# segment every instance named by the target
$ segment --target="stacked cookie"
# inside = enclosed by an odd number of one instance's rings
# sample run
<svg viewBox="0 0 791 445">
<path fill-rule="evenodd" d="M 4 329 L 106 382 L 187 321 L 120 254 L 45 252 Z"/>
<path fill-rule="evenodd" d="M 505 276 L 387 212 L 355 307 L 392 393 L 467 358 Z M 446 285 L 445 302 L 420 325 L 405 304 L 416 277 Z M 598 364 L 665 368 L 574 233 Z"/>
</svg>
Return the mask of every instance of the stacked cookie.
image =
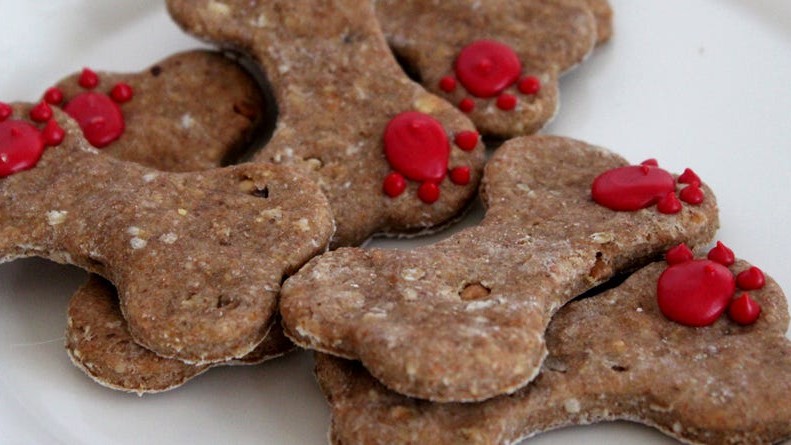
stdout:
<svg viewBox="0 0 791 445">
<path fill-rule="evenodd" d="M 2 153 L 21 157 L 21 167 L 1 178 L 2 206 L 2 258 L 36 255 L 76 264 L 109 280 L 93 279 L 75 295 L 69 309 L 68 348 L 75 362 L 104 385 L 146 393 L 170 388 L 216 364 L 260 361 L 291 349 L 283 333 L 302 347 L 318 350 L 317 376 L 333 408 L 332 440 L 338 443 L 510 443 L 557 426 L 621 418 L 645 422 L 687 442 L 774 441 L 789 435 L 787 341 L 782 335 L 789 318 L 782 293 L 771 280 L 736 279 L 753 268 L 730 260 L 723 246 L 701 261 L 683 253 L 670 255 L 668 271 L 682 270 L 683 279 L 656 295 L 664 266 L 655 263 L 607 293 L 579 302 L 568 302 L 619 275 L 639 269 L 681 243 L 698 250 L 712 240 L 718 224 L 715 194 L 690 170 L 676 178 L 651 161 L 633 167 L 609 151 L 560 137 L 530 136 L 556 114 L 558 77 L 610 35 L 610 13 L 605 1 L 529 1 L 504 20 L 502 10 L 512 2 L 375 2 L 268 2 L 168 1 L 173 18 L 192 34 L 248 54 L 267 77 L 279 114 L 272 139 L 256 150 L 251 163 L 218 168 L 252 140 L 268 107 L 250 78 L 222 56 L 195 52 L 162 62 L 137 75 L 117 76 L 83 71 L 46 93 L 42 104 L 7 106 Z M 408 252 L 353 248 L 377 233 L 411 235 L 437 228 L 459 216 L 479 186 L 487 211 L 484 222 L 435 245 Z M 743 350 L 742 337 L 762 345 L 736 370 L 723 369 L 721 351 Z M 108 146 L 119 157 L 163 169 L 203 171 L 171 175 L 102 156 L 93 148 Z M 508 140 L 484 167 L 484 147 L 478 134 Z M 385 38 L 424 86 L 408 80 L 391 56 Z M 701 362 L 691 370 L 693 385 L 674 378 L 690 356 Z M 667 365 L 658 374 L 647 368 L 649 356 Z M 737 287 L 751 293 L 742 303 L 730 303 Z M 468 23 L 450 33 L 437 33 L 452 23 Z M 701 333 L 678 323 L 710 325 Z M 716 389 L 693 384 L 708 379 L 718 382 Z M 712 273 L 719 293 L 709 296 Z M 646 324 L 653 338 L 642 338 Z"/>
</svg>

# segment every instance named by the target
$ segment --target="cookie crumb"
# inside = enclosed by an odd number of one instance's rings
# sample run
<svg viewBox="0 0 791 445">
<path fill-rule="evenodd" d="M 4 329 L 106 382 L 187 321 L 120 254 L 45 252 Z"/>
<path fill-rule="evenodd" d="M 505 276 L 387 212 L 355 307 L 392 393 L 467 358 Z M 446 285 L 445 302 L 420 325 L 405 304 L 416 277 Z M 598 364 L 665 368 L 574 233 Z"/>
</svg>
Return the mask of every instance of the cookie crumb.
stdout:
<svg viewBox="0 0 791 445">
<path fill-rule="evenodd" d="M 191 129 L 194 124 L 194 120 L 190 114 L 188 113 L 187 113 L 181 116 L 181 124 L 182 128 L 187 129 Z"/>
<path fill-rule="evenodd" d="M 167 244 L 171 244 L 175 243 L 178 239 L 177 235 L 171 232 L 164 234 L 159 238 L 163 243 Z"/>
<path fill-rule="evenodd" d="M 418 268 L 410 268 L 404 269 L 401 273 L 401 277 L 408 281 L 416 281 L 424 277 L 427 273 L 423 270 Z"/>
<path fill-rule="evenodd" d="M 130 241 L 131 248 L 137 250 L 144 248 L 147 244 L 147 240 L 143 239 L 135 236 Z"/>
<path fill-rule="evenodd" d="M 208 8 L 210 12 L 221 15 L 230 15 L 230 10 L 229 6 L 224 3 L 216 1 L 212 1 L 208 4 Z"/>
<path fill-rule="evenodd" d="M 144 175 L 143 176 L 143 181 L 147 183 L 149 183 L 156 179 L 158 175 L 158 174 L 154 172 L 151 172 Z"/>
<path fill-rule="evenodd" d="M 570 398 L 572 399 L 567 399 L 564 404 L 564 408 L 568 413 L 572 414 L 579 413 L 581 410 L 581 406 L 580 402 L 576 399 L 574 398 Z"/>
<path fill-rule="evenodd" d="M 54 210 L 47 212 L 47 220 L 49 225 L 52 226 L 59 225 L 65 222 L 68 211 Z"/>
<path fill-rule="evenodd" d="M 177 211 L 178 214 L 182 216 L 186 216 L 188 213 L 186 209 L 180 208 Z"/>
</svg>

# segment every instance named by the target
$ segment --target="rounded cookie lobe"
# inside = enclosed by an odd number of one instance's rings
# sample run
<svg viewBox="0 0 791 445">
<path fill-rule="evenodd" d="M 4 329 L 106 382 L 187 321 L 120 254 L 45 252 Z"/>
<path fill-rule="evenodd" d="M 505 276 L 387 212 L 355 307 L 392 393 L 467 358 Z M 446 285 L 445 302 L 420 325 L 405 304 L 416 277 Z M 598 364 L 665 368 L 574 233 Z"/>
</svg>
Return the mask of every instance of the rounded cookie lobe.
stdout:
<svg viewBox="0 0 791 445">
<path fill-rule="evenodd" d="M 347 358 L 359 359 L 374 376 L 396 392 L 441 402 L 482 400 L 518 389 L 534 378 L 545 355 L 544 332 L 552 314 L 566 302 L 620 272 L 635 268 L 682 241 L 695 247 L 710 240 L 718 224 L 716 201 L 710 191 L 701 206 L 686 206 L 676 215 L 666 215 L 651 209 L 619 213 L 596 204 L 590 197 L 591 182 L 602 172 L 626 164 L 619 156 L 584 143 L 559 137 L 542 136 L 513 139 L 500 148 L 487 165 L 481 194 L 488 211 L 482 223 L 436 244 L 411 250 L 341 249 L 314 259 L 284 284 L 280 304 L 286 333 L 299 345 Z"/>
</svg>

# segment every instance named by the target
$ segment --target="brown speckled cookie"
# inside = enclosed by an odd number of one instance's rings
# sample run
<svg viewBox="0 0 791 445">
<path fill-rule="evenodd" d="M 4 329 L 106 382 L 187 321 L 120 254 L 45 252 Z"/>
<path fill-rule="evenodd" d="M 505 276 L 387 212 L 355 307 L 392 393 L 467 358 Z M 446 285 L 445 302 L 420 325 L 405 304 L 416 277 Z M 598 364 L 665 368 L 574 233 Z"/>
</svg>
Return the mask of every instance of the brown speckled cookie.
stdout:
<svg viewBox="0 0 791 445">
<path fill-rule="evenodd" d="M 105 156 L 89 146 L 76 122 L 55 108 L 52 119 L 46 124 L 31 124 L 28 115 L 42 120 L 41 108 L 18 103 L 0 125 L 0 152 L 13 158 L 38 144 L 37 132 L 42 129 L 46 141 L 55 139 L 51 127 L 56 124 L 66 131 L 62 142 L 46 149 L 35 167 L 0 178 L 0 262 L 28 256 L 40 256 L 60 262 L 74 264 L 108 279 L 118 288 L 122 310 L 135 341 L 158 354 L 194 363 L 222 362 L 248 354 L 263 340 L 273 321 L 281 281 L 311 257 L 325 250 L 334 226 L 328 203 L 315 184 L 290 167 L 259 163 L 193 173 L 165 173 Z"/>
<path fill-rule="evenodd" d="M 285 0 L 263 1 L 233 0 L 170 0 L 167 7 L 175 20 L 188 32 L 212 42 L 246 52 L 261 65 L 271 84 L 278 105 L 279 117 L 273 139 L 256 155 L 256 159 L 298 165 L 317 182 L 330 201 L 337 226 L 332 246 L 358 245 L 376 233 L 407 234 L 422 231 L 446 222 L 458 215 L 474 194 L 483 164 L 483 146 L 477 137 L 457 143 L 459 133 L 475 131 L 472 123 L 451 105 L 431 94 L 405 76 L 392 55 L 379 28 L 371 2 L 355 0 Z M 397 132 L 405 140 L 413 133 L 416 139 L 431 139 L 431 156 L 419 153 L 421 167 L 430 166 L 434 175 L 421 171 L 408 173 L 387 159 L 383 141 L 388 125 L 403 112 L 418 112 L 429 119 L 423 123 L 406 122 Z M 400 173 L 389 189 L 384 183 L 392 172 Z M 393 149 L 402 154 L 409 151 L 407 144 Z M 450 174 L 456 168 L 468 169 L 459 176 Z M 387 188 L 396 198 L 385 194 Z M 430 135 L 422 134 L 421 125 Z"/>
<path fill-rule="evenodd" d="M 390 45 L 410 70 L 416 73 L 424 87 L 455 104 L 470 117 L 483 134 L 503 139 L 535 133 L 553 118 L 558 108 L 558 76 L 583 61 L 597 42 L 607 40 L 611 32 L 611 11 L 606 0 L 444 0 L 440 2 L 424 0 L 376 0 L 377 16 Z M 602 35 L 597 37 L 597 28 L 601 29 Z"/>
<path fill-rule="evenodd" d="M 546 335 L 549 354 L 536 381 L 512 395 L 498 397 L 482 403 L 458 404 L 438 404 L 408 398 L 388 390 L 374 379 L 359 364 L 319 354 L 317 358 L 317 377 L 333 408 L 331 439 L 334 444 L 514 444 L 537 433 L 565 426 L 621 419 L 648 424 L 685 443 L 720 444 L 775 444 L 791 436 L 791 344 L 784 334 L 790 322 L 786 302 L 780 287 L 770 278 L 762 290 L 750 293 L 764 308 L 755 325 L 741 327 L 725 316 L 709 327 L 691 328 L 666 320 L 657 306 L 657 280 L 665 265 L 657 262 L 637 272 L 622 285 L 603 294 L 564 306 L 552 320 Z M 750 267 L 743 261 L 730 268 L 739 272 Z"/>
<path fill-rule="evenodd" d="M 700 206 L 684 205 L 676 215 L 664 215 L 652 207 L 633 212 L 616 212 L 596 204 L 591 198 L 591 184 L 597 175 L 625 164 L 624 159 L 608 151 L 565 138 L 547 136 L 515 138 L 503 145 L 486 165 L 482 196 L 488 210 L 482 223 L 433 245 L 410 250 L 340 249 L 315 258 L 285 282 L 281 295 L 280 308 L 286 334 L 299 345 L 347 358 L 358 359 L 378 379 L 396 392 L 436 401 L 475 401 L 518 390 L 535 377 L 546 354 L 544 332 L 552 314 L 569 300 L 618 273 L 641 266 L 671 246 L 683 242 L 694 246 L 709 241 L 718 226 L 717 204 L 710 189 L 703 187 L 706 199 Z"/>
</svg>

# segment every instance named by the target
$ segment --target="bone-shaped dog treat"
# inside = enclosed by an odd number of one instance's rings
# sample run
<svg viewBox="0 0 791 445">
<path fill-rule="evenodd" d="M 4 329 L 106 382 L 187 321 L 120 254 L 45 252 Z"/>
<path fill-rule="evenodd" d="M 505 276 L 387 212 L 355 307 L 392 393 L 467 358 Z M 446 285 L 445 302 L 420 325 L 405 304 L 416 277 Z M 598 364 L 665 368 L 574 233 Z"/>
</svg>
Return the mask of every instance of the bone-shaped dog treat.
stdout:
<svg viewBox="0 0 791 445">
<path fill-rule="evenodd" d="M 611 11 L 606 0 L 490 0 L 486 1 L 466 0 L 433 1 L 421 0 L 376 0 L 377 16 L 390 45 L 427 89 L 449 100 L 469 115 L 483 134 L 504 138 L 535 133 L 554 116 L 558 108 L 558 76 L 580 63 L 592 50 L 597 41 L 597 27 L 601 29 L 600 40 L 606 40 L 611 32 Z"/>
<path fill-rule="evenodd" d="M 300 165 L 319 184 L 331 203 L 337 227 L 332 246 L 357 245 L 376 233 L 410 233 L 434 227 L 454 217 L 473 196 L 483 163 L 483 147 L 470 121 L 451 105 L 429 93 L 406 77 L 391 54 L 377 23 L 372 4 L 357 0 L 282 0 L 268 1 L 228 0 L 169 0 L 168 7 L 171 15 L 188 32 L 217 43 L 245 51 L 260 63 L 272 86 L 279 111 L 278 123 L 272 140 L 256 155 L 255 159 Z"/>
<path fill-rule="evenodd" d="M 273 320 L 281 280 L 325 248 L 334 227 L 327 201 L 314 184 L 291 168 L 264 164 L 252 164 L 194 173 L 164 173 L 101 155 L 87 144 L 78 125 L 59 110 L 50 110 L 55 117 L 44 124 L 35 125 L 26 119 L 32 114 L 38 122 L 43 119 L 37 108 L 17 104 L 0 124 L 0 158 L 15 166 L 15 171 L 0 180 L 0 262 L 28 256 L 38 256 L 76 265 L 107 278 L 118 287 L 123 311 L 136 342 L 161 355 L 196 363 L 217 362 L 244 356 L 263 340 Z M 54 147 L 46 148 L 37 164 L 16 162 L 40 151 L 42 139 Z"/>
<path fill-rule="evenodd" d="M 263 120 L 259 110 L 264 109 L 263 97 L 255 81 L 239 64 L 216 52 L 197 50 L 171 56 L 139 74 L 99 74 L 96 78 L 109 85 L 126 84 L 134 93 L 133 99 L 123 103 L 124 133 L 104 149 L 103 153 L 163 170 L 194 170 L 218 167 L 222 161 L 248 144 Z M 118 305 L 117 293 L 112 285 L 94 275 L 75 294 L 69 302 L 66 348 L 73 362 L 99 383 L 112 388 L 140 393 L 163 391 L 177 386 L 208 369 L 208 365 L 190 365 L 177 360 L 162 358 L 135 343 L 128 330 Z M 279 322 L 275 322 L 264 340 L 254 351 L 231 363 L 254 364 L 279 356 L 293 349 L 294 345 L 283 335 Z M 57 104 L 68 104 L 70 98 L 79 96 L 80 82 L 85 76 L 85 71 L 62 82 L 55 92 L 48 90 L 46 97 L 58 92 L 64 97 Z"/>
<path fill-rule="evenodd" d="M 436 244 L 412 250 L 340 249 L 314 259 L 288 280 L 282 289 L 280 307 L 286 334 L 299 345 L 347 358 L 359 359 L 374 376 L 396 392 L 436 401 L 464 401 L 481 400 L 519 389 L 535 377 L 545 355 L 544 332 L 552 314 L 567 301 L 624 270 L 637 267 L 680 241 L 694 246 L 708 241 L 718 226 L 717 207 L 710 189 L 703 188 L 706 198 L 700 205 L 684 205 L 676 215 L 665 215 L 653 208 L 630 212 L 614 212 L 591 200 L 591 184 L 597 175 L 624 164 L 622 157 L 571 139 L 550 136 L 517 138 L 504 144 L 486 165 L 482 196 L 488 210 L 482 223 Z M 646 170 L 646 179 L 661 174 L 668 178 L 670 187 L 674 187 L 673 177 L 657 167 L 641 166 L 628 169 Z"/>
<path fill-rule="evenodd" d="M 618 287 L 597 296 L 568 304 L 554 316 L 547 332 L 549 355 L 537 380 L 512 395 L 470 404 L 437 404 L 408 398 L 384 388 L 357 363 L 318 354 L 316 374 L 333 408 L 331 440 L 336 444 L 514 444 L 537 433 L 564 426 L 620 419 L 644 423 L 686 443 L 725 444 L 775 444 L 791 436 L 791 343 L 784 335 L 790 321 L 785 298 L 779 286 L 770 278 L 762 290 L 749 291 L 763 309 L 756 324 L 743 327 L 724 317 L 709 327 L 693 328 L 677 324 L 664 317 L 657 304 L 657 281 L 666 264 L 655 263 L 639 271 Z M 744 272 L 750 265 L 738 261 L 730 270 Z"/>
</svg>

